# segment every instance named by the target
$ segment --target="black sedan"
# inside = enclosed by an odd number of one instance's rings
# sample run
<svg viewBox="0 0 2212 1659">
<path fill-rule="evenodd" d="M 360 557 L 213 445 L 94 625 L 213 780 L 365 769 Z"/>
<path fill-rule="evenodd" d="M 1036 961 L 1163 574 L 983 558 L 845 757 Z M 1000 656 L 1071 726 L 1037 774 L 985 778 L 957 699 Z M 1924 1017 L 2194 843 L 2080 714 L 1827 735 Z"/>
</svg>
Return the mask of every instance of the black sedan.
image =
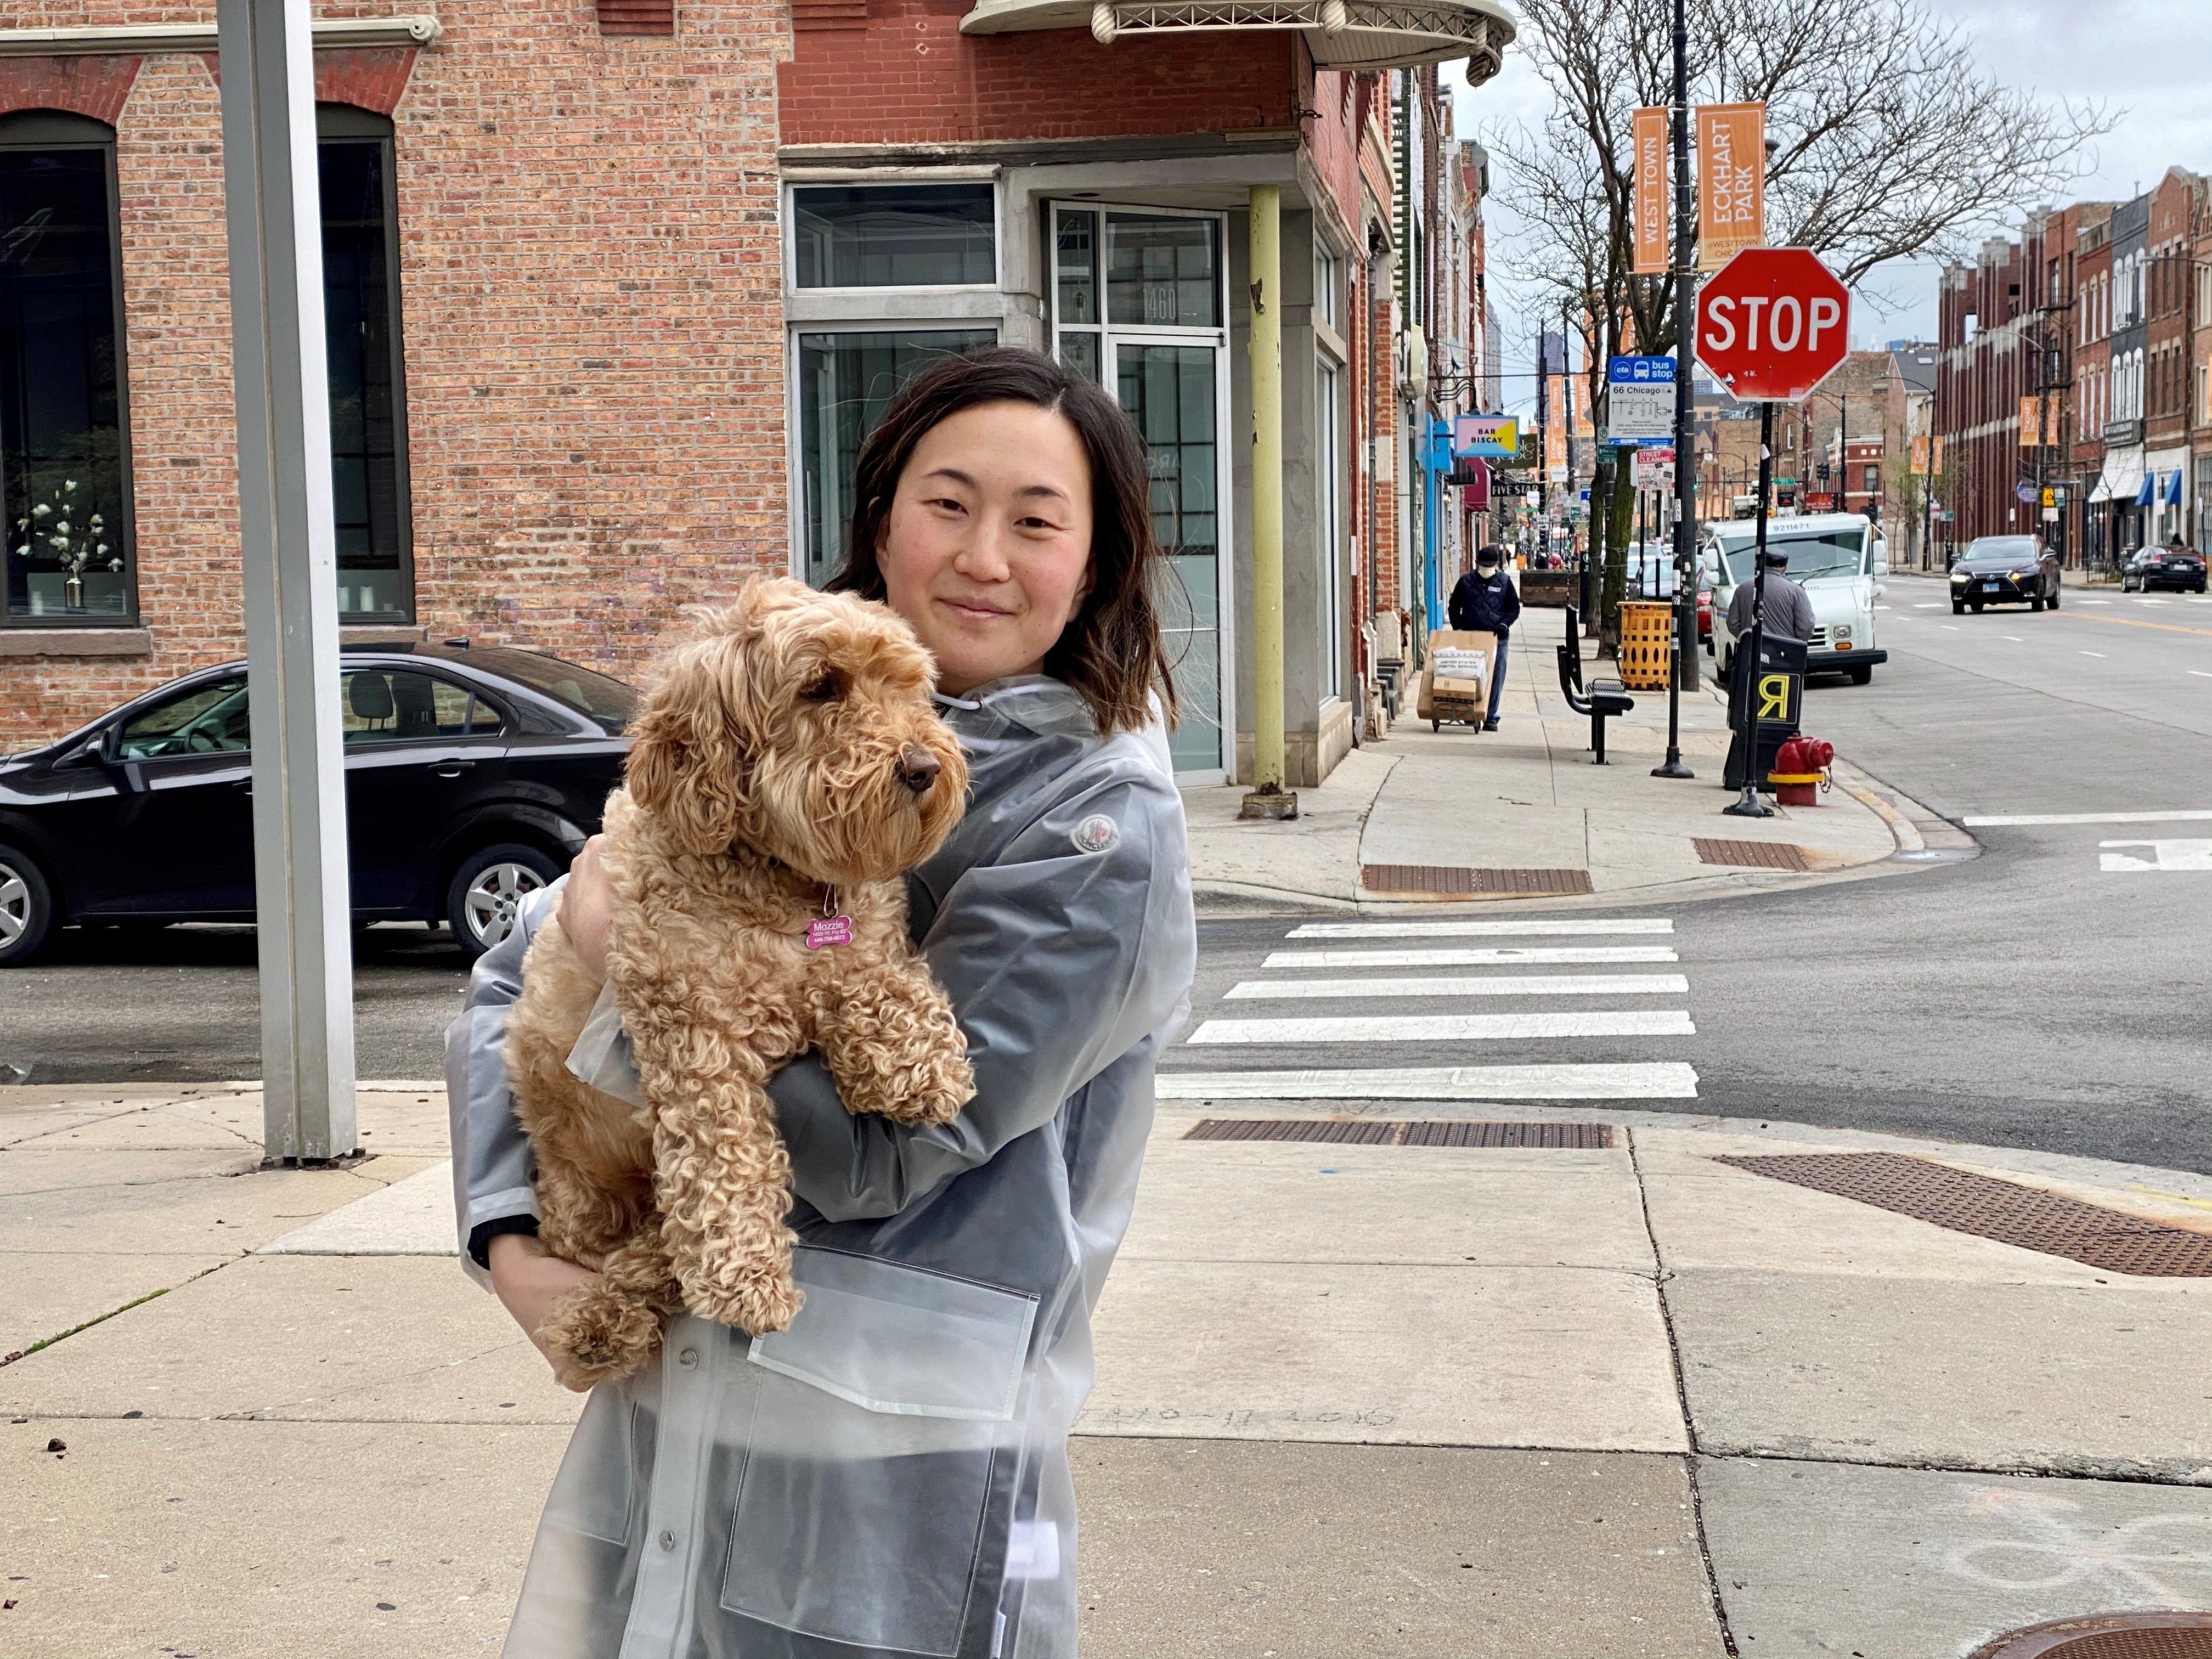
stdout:
<svg viewBox="0 0 2212 1659">
<path fill-rule="evenodd" d="M 2207 592 L 2208 574 L 2207 562 L 2203 554 L 2178 545 L 2146 550 L 2131 558 L 2123 568 L 2121 592 L 2149 592 L 2160 588 L 2203 594 Z"/>
<path fill-rule="evenodd" d="M 456 942 L 473 957 L 506 936 L 520 896 L 554 879 L 599 824 L 605 796 L 619 780 L 637 693 L 623 682 L 546 654 L 455 643 L 346 649 L 340 684 L 354 917 L 358 925 L 380 921 L 448 921 Z M 46 748 L 0 759 L 0 967 L 27 960 L 61 927 L 255 920 L 249 699 L 246 664 L 234 662 L 201 671 L 128 703 Z"/>
<path fill-rule="evenodd" d="M 1954 614 L 1981 611 L 1989 604 L 2025 603 L 2033 611 L 2060 608 L 2062 586 L 2058 557 L 2031 535 L 1982 537 L 1972 541 L 1950 570 L 1951 604 Z"/>
</svg>

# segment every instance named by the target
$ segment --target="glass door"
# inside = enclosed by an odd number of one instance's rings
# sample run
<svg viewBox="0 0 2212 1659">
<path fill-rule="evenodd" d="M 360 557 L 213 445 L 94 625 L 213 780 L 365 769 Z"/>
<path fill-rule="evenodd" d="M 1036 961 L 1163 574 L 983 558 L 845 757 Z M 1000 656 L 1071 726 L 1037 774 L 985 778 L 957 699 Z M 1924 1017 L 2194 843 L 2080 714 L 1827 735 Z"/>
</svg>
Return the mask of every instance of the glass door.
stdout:
<svg viewBox="0 0 2212 1659">
<path fill-rule="evenodd" d="M 1194 782 L 1225 777 L 1231 716 L 1227 695 L 1225 631 L 1227 476 L 1222 446 L 1227 374 L 1220 217 L 1217 215 L 1064 206 L 1054 209 L 1054 349 L 1066 368 L 1100 380 L 1128 412 L 1148 446 L 1154 531 L 1169 559 L 1157 600 L 1182 714 L 1170 745 L 1178 776 Z"/>
</svg>

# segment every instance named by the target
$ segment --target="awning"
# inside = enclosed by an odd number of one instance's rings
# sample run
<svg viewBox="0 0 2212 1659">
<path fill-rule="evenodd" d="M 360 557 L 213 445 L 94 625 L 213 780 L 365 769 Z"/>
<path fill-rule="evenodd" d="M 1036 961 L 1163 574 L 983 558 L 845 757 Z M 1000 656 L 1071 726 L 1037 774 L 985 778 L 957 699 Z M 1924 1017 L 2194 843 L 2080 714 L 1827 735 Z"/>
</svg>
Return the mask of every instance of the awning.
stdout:
<svg viewBox="0 0 2212 1659">
<path fill-rule="evenodd" d="M 1504 50 L 1517 34 L 1516 21 L 1502 0 L 980 0 L 958 25 L 963 33 L 979 34 L 1087 27 L 1095 39 L 1108 46 L 1122 36 L 1230 30 L 1299 30 L 1318 68 L 1364 70 L 1422 65 L 1466 58 L 1466 82 L 1477 87 L 1498 74 Z"/>
<path fill-rule="evenodd" d="M 2107 449 L 2100 475 L 2087 500 L 2092 503 L 2119 501 L 2132 502 L 2137 498 L 2145 478 L 2143 455 L 2140 446 Z"/>
<path fill-rule="evenodd" d="M 2163 498 L 2166 505 L 2179 507 L 2183 504 L 2183 471 L 2177 467 L 2168 476 Z"/>
<path fill-rule="evenodd" d="M 2143 477 L 2135 500 L 2136 506 L 2149 507 L 2154 501 L 2155 492 L 2155 474 L 2147 471 Z"/>
</svg>

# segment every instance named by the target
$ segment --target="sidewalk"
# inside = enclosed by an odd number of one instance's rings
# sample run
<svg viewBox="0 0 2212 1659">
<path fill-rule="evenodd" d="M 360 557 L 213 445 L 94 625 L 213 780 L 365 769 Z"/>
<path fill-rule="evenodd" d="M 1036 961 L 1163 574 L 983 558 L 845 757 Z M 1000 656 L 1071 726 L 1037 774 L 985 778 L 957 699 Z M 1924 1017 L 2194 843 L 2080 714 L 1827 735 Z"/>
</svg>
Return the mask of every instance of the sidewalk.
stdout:
<svg viewBox="0 0 2212 1659">
<path fill-rule="evenodd" d="M 1731 797 L 1720 783 L 1729 741 L 1724 697 L 1710 682 L 1711 659 L 1700 659 L 1706 685 L 1680 698 L 1680 748 L 1695 781 L 1652 778 L 1667 750 L 1667 694 L 1637 692 L 1635 710 L 1607 723 L 1608 765 L 1592 764 L 1589 719 L 1574 714 L 1559 691 L 1555 653 L 1563 634 L 1562 611 L 1526 610 L 1511 641 L 1499 732 L 1417 722 L 1411 696 L 1387 738 L 1352 751 L 1320 787 L 1299 791 L 1300 818 L 1286 823 L 1240 822 L 1241 786 L 1185 790 L 1195 885 L 1208 908 L 1434 911 L 1437 904 L 1537 897 L 1549 906 L 1668 899 L 1802 885 L 1849 873 L 1895 873 L 1894 857 L 1972 856 L 1974 843 L 1962 832 L 1839 760 L 1819 807 L 1780 808 L 1767 820 L 1723 817 Z M 1372 884 L 1376 866 L 1440 866 L 1477 872 L 1473 883 L 1535 891 L 1425 896 Z M 1743 865 L 1743 842 L 1759 843 L 1791 869 Z M 1807 733 L 1820 736 L 1817 702 L 1804 715 Z M 1589 661 L 1586 680 L 1611 672 Z"/>
<path fill-rule="evenodd" d="M 2091 1611 L 2212 1602 L 2211 1277 L 2142 1277 L 2021 1247 L 1785 1180 L 1722 1158 L 1890 1153 L 1924 1181 L 1953 1169 L 1981 1174 L 2099 1206 L 2106 1243 L 2148 1224 L 2168 1252 L 2212 1249 L 2212 1178 L 2076 1159 L 1597 1105 L 1194 1100 L 1168 1079 L 1134 1219 L 1098 1316 L 1098 1379 L 1075 1450 L 1084 1511 L 1087 1659 L 1435 1659 L 1711 1656 L 1742 1655 L 1942 1659 L 2022 1624 Z M 0 1449 L 10 1468 L 0 1651 L 57 1659 L 432 1659 L 495 1651 L 550 1478 L 579 1406 L 453 1259 L 442 1098 L 430 1087 L 365 1087 L 359 1110 L 375 1156 L 348 1170 L 262 1171 L 252 1089 L 17 1087 L 0 1091 L 1 1352 Z M 1584 1146 L 1369 1145 L 1189 1137 L 1205 1119 L 1229 1118 L 1587 1124 Z"/>
</svg>

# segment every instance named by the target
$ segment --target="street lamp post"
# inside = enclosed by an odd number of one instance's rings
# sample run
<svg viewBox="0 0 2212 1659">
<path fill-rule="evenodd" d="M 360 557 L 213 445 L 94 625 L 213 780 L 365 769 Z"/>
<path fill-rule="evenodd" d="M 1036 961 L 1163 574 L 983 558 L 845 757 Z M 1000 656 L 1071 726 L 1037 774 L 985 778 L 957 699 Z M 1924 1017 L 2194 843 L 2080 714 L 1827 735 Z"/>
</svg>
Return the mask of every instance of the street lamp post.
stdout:
<svg viewBox="0 0 2212 1659">
<path fill-rule="evenodd" d="M 1673 0 L 1671 40 L 1673 78 L 1671 125 L 1675 240 L 1674 260 L 1676 349 L 1674 439 L 1676 510 L 1674 527 L 1675 611 L 1674 672 L 1669 676 L 1668 740 L 1665 758 L 1652 775 L 1680 779 L 1695 777 L 1682 758 L 1679 741 L 1680 697 L 1684 688 L 1696 688 L 1695 465 L 1694 429 L 1693 207 L 1690 178 L 1686 0 Z"/>
</svg>

